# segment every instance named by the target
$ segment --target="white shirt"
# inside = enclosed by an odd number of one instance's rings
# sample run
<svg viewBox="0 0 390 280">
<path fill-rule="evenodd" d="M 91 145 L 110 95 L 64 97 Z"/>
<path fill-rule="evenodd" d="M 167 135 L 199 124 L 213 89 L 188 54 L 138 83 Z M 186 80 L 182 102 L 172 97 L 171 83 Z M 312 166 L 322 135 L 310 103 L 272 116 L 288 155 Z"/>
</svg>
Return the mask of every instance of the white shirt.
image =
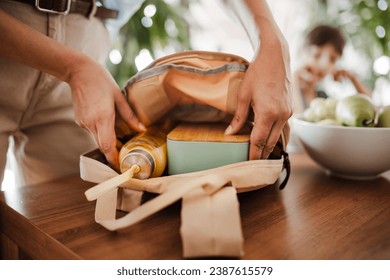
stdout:
<svg viewBox="0 0 390 280">
<path fill-rule="evenodd" d="M 117 35 L 121 27 L 127 23 L 130 19 L 138 10 L 141 6 L 145 0 L 104 0 L 104 6 L 119 11 L 118 19 L 111 19 L 106 21 L 106 25 L 110 34 L 111 39 L 114 39 Z M 238 18 L 245 29 L 250 40 L 253 48 L 255 50 L 259 47 L 258 34 L 258 30 L 254 22 L 253 17 L 251 13 L 243 0 L 222 0 L 221 3 L 223 3 L 226 8 L 227 6 L 227 12 L 233 12 Z"/>
</svg>

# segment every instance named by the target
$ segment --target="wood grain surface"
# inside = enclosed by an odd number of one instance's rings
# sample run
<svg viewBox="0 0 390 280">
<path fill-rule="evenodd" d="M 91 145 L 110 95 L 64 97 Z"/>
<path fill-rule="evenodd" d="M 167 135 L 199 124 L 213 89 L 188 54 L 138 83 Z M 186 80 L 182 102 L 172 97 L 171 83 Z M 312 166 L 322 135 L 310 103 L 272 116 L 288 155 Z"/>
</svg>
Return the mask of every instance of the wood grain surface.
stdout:
<svg viewBox="0 0 390 280">
<path fill-rule="evenodd" d="M 228 125 L 221 123 L 182 123 L 178 125 L 169 133 L 167 138 L 170 140 L 179 141 L 208 142 L 225 142 L 238 143 L 249 142 L 250 138 L 250 130 L 246 127 L 241 133 L 233 135 L 225 135 L 224 132 Z"/>
<path fill-rule="evenodd" d="M 329 176 L 304 154 L 292 154 L 291 158 L 292 164 L 292 174 L 286 189 L 280 191 L 277 186 L 269 186 L 254 192 L 239 194 L 243 230 L 245 241 L 243 259 L 390 259 L 390 173 L 371 181 L 352 181 Z M 180 201 L 128 229 L 115 232 L 110 232 L 94 222 L 94 202 L 88 202 L 83 193 L 94 184 L 80 180 L 77 174 L 75 176 L 47 183 L 19 188 L 0 193 L 0 206 L 1 254 L 4 259 L 22 258 L 45 259 L 182 259 L 182 249 L 179 231 L 180 227 Z"/>
</svg>

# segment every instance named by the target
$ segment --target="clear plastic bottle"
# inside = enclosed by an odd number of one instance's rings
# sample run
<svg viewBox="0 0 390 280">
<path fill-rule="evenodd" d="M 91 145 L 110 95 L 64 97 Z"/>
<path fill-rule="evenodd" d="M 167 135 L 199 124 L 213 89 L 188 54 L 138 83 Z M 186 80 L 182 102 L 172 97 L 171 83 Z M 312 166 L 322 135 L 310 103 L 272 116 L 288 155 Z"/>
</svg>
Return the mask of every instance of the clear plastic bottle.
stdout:
<svg viewBox="0 0 390 280">
<path fill-rule="evenodd" d="M 119 153 L 119 160 L 121 173 L 123 173 L 129 169 L 134 165 L 138 165 L 140 169 L 134 176 L 135 178 L 144 179 L 161 176 L 165 169 L 167 162 L 166 132 L 156 127 L 149 127 L 146 131 L 137 135 L 124 144 Z"/>
</svg>

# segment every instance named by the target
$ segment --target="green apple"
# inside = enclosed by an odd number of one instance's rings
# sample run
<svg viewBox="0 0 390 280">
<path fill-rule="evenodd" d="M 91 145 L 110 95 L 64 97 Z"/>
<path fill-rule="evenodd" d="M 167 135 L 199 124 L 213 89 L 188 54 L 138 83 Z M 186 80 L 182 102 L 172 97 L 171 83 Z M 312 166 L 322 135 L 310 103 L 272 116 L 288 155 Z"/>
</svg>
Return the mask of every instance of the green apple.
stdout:
<svg viewBox="0 0 390 280">
<path fill-rule="evenodd" d="M 308 108 L 304 111 L 304 115 L 303 115 L 305 120 L 313 122 L 317 122 L 326 119 L 335 119 L 335 109 L 337 104 L 337 100 L 333 98 L 326 98 L 318 97 L 313 99 L 310 103 L 309 108 Z"/>
<path fill-rule="evenodd" d="M 309 105 L 309 107 L 315 109 L 319 107 L 323 107 L 326 100 L 325 98 L 321 97 L 317 97 L 313 99 L 312 99 Z"/>
<path fill-rule="evenodd" d="M 390 127 L 390 105 L 386 105 L 388 106 L 384 106 L 381 111 L 378 118 L 378 126 L 383 127 Z"/>
<path fill-rule="evenodd" d="M 368 97 L 360 94 L 348 96 L 338 101 L 336 108 L 336 120 L 343 125 L 348 126 L 363 127 L 374 126 L 374 124 L 376 113 L 376 107 Z"/>
<path fill-rule="evenodd" d="M 324 119 L 316 123 L 319 125 L 328 125 L 341 126 L 341 124 L 336 121 L 338 120 L 332 119 L 326 118 L 328 119 Z"/>
<path fill-rule="evenodd" d="M 308 108 L 304 111 L 303 116 L 304 120 L 305 120 L 309 122 L 315 122 L 317 121 L 317 117 L 313 109 L 309 107 L 310 108 Z"/>
<path fill-rule="evenodd" d="M 329 98 L 326 99 L 324 104 L 327 112 L 327 119 L 335 119 L 336 117 L 335 112 L 336 114 L 336 109 L 338 101 L 337 99 L 329 97 Z"/>
<path fill-rule="evenodd" d="M 313 121 L 316 122 L 321 120 L 325 118 L 327 113 L 326 111 L 325 104 L 325 98 L 317 97 L 318 98 L 314 98 L 310 103 L 308 110 L 309 112 L 311 111 L 313 115 Z"/>
</svg>

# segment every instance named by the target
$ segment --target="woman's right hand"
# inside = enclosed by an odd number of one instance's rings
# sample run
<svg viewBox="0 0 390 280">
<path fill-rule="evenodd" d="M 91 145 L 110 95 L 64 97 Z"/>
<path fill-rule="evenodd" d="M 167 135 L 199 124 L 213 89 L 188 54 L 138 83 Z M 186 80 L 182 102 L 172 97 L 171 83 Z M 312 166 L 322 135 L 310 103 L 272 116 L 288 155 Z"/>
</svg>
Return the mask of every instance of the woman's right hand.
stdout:
<svg viewBox="0 0 390 280">
<path fill-rule="evenodd" d="M 76 122 L 79 126 L 84 128 L 92 134 L 97 144 L 111 166 L 119 171 L 118 152 L 116 146 L 117 141 L 115 131 L 115 116 L 117 111 L 121 118 L 125 121 L 128 126 L 136 131 L 144 131 L 145 127 L 138 119 L 128 104 L 126 99 L 109 72 L 101 65 L 86 56 L 79 59 L 70 73 L 67 81 L 70 85 L 72 90 L 72 96 Z"/>
<path fill-rule="evenodd" d="M 72 95 L 76 118 L 76 122 L 91 133 L 99 147 L 112 167 L 119 170 L 118 153 L 116 146 L 116 138 L 114 126 L 116 110 L 129 127 L 137 131 L 146 130 L 134 114 L 113 78 L 105 68 L 84 54 L 56 41 L 28 26 L 4 12 L 0 9 L 0 31 L 2 42 L 0 46 L 0 55 L 52 75 L 69 84 L 72 90 Z"/>
</svg>

